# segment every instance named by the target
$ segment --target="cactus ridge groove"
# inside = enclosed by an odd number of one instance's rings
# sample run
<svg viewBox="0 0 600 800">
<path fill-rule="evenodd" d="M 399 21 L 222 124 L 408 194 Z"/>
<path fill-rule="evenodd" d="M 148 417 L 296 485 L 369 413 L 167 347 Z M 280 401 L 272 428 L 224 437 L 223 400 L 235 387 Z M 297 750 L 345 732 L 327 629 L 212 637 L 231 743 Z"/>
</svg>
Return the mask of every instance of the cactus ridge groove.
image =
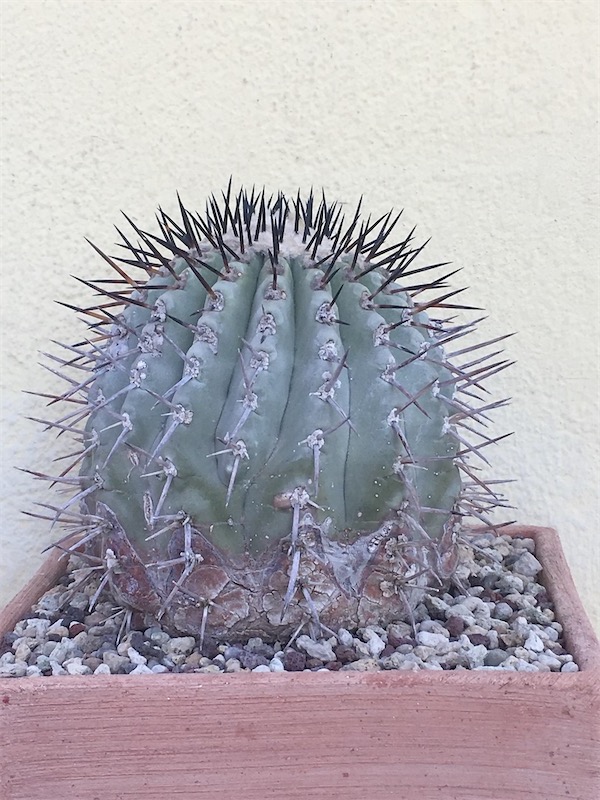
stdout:
<svg viewBox="0 0 600 800">
<path fill-rule="evenodd" d="M 58 344 L 62 355 L 46 354 L 46 369 L 67 383 L 61 394 L 37 393 L 52 406 L 61 402 L 66 410 L 56 420 L 35 419 L 48 429 L 71 433 L 81 446 L 58 476 L 33 472 L 34 477 L 76 490 L 62 505 L 43 503 L 37 517 L 61 523 L 69 532 L 54 545 L 69 550 L 84 544 L 90 570 L 101 568 L 123 606 L 161 617 L 172 629 L 227 640 L 255 635 L 285 636 L 304 624 L 315 629 L 359 626 L 406 618 L 423 593 L 460 580 L 459 533 L 468 517 L 495 528 L 493 510 L 509 507 L 494 482 L 479 473 L 488 465 L 487 448 L 505 437 L 489 435 L 490 413 L 508 402 L 491 400 L 483 382 L 511 364 L 495 347 L 506 335 L 463 347 L 456 344 L 482 321 L 463 322 L 456 312 L 474 311 L 447 282 L 458 270 L 429 278 L 450 262 L 416 266 L 425 244 L 414 244 L 414 228 L 398 243 L 389 243 L 403 212 L 361 219 L 361 200 L 346 224 L 345 206 L 298 192 L 295 198 L 242 189 L 234 196 L 230 182 L 220 201 L 211 195 L 202 215 L 187 210 L 178 195 L 179 222 L 158 208 L 158 233 L 145 232 L 124 214 L 137 239 L 135 243 L 117 228 L 124 256 L 108 256 L 89 242 L 115 273 L 112 279 L 78 280 L 96 294 L 96 304 L 80 307 L 62 303 L 88 319 L 88 337 L 74 344 Z"/>
</svg>

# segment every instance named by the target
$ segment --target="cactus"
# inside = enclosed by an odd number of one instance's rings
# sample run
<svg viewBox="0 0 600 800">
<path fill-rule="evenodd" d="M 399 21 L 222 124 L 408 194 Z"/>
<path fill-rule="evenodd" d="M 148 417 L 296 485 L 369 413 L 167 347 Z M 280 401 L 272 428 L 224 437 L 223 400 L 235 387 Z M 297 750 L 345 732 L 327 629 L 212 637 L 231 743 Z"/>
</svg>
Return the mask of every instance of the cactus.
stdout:
<svg viewBox="0 0 600 800">
<path fill-rule="evenodd" d="M 176 631 L 232 642 L 256 635 L 276 637 L 290 634 L 305 623 L 322 630 L 380 624 L 407 617 L 425 591 L 435 591 L 457 579 L 458 541 L 466 516 L 491 524 L 487 513 L 504 502 L 496 487 L 483 481 L 474 460 L 487 461 L 483 449 L 498 440 L 484 433 L 489 413 L 506 401 L 490 401 L 482 382 L 508 364 L 488 347 L 503 338 L 463 347 L 457 342 L 477 324 L 431 318 L 431 312 L 463 309 L 445 283 L 453 272 L 432 278 L 444 264 L 417 266 L 422 247 L 413 243 L 414 229 L 394 245 L 388 239 L 401 214 L 364 221 L 359 209 L 346 221 L 341 204 L 308 198 L 241 191 L 233 198 L 230 185 L 220 204 L 212 196 L 203 215 L 193 214 L 180 203 L 177 222 L 159 209 L 157 234 L 144 232 L 128 219 L 136 235 L 135 244 L 119 231 L 126 257 L 109 257 L 91 245 L 117 273 L 113 281 L 83 282 L 101 296 L 96 306 L 75 309 L 92 319 L 86 342 L 63 346 L 64 358 L 52 357 L 68 386 L 48 403 L 62 402 L 66 412 L 56 420 L 39 420 L 60 432 L 71 431 L 82 445 L 61 475 L 33 474 L 76 491 L 63 505 L 46 505 L 42 516 L 67 526 L 68 533 L 55 545 L 69 551 L 84 544 L 90 565 L 101 569 L 122 605 L 152 614 Z"/>
</svg>

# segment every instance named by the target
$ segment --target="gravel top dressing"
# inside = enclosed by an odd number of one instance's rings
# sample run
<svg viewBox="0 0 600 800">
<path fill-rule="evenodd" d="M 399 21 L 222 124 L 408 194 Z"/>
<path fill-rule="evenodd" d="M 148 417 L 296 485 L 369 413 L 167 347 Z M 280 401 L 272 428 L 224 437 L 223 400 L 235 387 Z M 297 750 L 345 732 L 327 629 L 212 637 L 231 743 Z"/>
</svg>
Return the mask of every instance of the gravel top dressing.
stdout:
<svg viewBox="0 0 600 800">
<path fill-rule="evenodd" d="M 534 540 L 490 533 L 466 535 L 462 544 L 463 557 L 456 576 L 463 589 L 427 594 L 409 622 L 399 621 L 384 627 L 372 626 L 352 632 L 342 629 L 313 639 L 308 621 L 291 640 L 270 642 L 254 637 L 244 644 L 201 644 L 193 636 L 170 636 L 156 619 L 121 608 L 82 558 L 72 555 L 68 571 L 59 584 L 42 596 L 29 615 L 4 637 L 0 658 L 0 677 L 35 677 L 67 675 L 190 673 L 311 671 L 444 670 L 501 670 L 539 672 L 576 672 L 579 668 L 563 645 L 562 630 L 545 589 L 536 579 L 542 568 L 534 553 Z"/>
</svg>

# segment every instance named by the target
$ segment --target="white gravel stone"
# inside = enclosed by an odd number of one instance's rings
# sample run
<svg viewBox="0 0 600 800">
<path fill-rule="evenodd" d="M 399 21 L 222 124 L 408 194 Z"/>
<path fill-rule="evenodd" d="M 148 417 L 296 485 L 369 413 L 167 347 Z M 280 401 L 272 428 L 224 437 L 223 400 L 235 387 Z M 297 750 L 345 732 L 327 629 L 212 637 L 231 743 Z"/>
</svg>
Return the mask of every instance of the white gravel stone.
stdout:
<svg viewBox="0 0 600 800">
<path fill-rule="evenodd" d="M 310 657 L 318 659 L 326 663 L 326 662 L 335 661 L 336 657 L 331 645 L 326 641 L 320 641 L 316 642 L 307 635 L 302 635 L 297 638 L 296 643 L 298 647 L 304 650 Z"/>
<path fill-rule="evenodd" d="M 43 677 L 42 671 L 35 665 L 31 665 L 27 667 L 26 674 L 27 677 Z"/>
<path fill-rule="evenodd" d="M 11 652 L 5 652 L 0 658 L 0 667 L 2 667 L 10 664 L 14 664 L 15 660 L 15 655 Z"/>
<path fill-rule="evenodd" d="M 136 665 L 147 665 L 147 658 L 143 656 L 136 650 L 132 647 L 129 647 L 127 651 L 127 656 L 132 663 Z"/>
<path fill-rule="evenodd" d="M 473 668 L 484 665 L 484 660 L 487 653 L 487 648 L 483 645 L 477 645 L 472 647 L 472 649 L 466 651 L 466 655 L 470 667 Z"/>
<path fill-rule="evenodd" d="M 364 634 L 365 638 L 367 639 L 367 643 L 370 655 L 377 659 L 380 654 L 385 648 L 386 644 L 382 638 L 371 628 L 366 628 Z M 334 658 L 330 660 L 335 660 L 335 653 Z"/>
<path fill-rule="evenodd" d="M 157 664 L 152 667 L 151 666 L 151 671 L 155 674 L 161 674 L 169 671 L 168 667 L 162 664 Z"/>
<path fill-rule="evenodd" d="M 271 671 L 268 665 L 267 665 L 262 664 L 257 666 L 252 669 L 252 672 L 267 672 L 267 673 Z"/>
<path fill-rule="evenodd" d="M 139 675 L 154 674 L 150 668 L 144 664 L 138 664 L 128 675 Z"/>
<path fill-rule="evenodd" d="M 27 620 L 26 619 L 27 627 L 24 635 L 40 639 L 44 638 L 47 634 L 50 626 L 50 621 L 46 619 L 36 618 L 31 618 Z"/>
<path fill-rule="evenodd" d="M 519 615 L 515 620 L 513 624 L 513 629 L 516 635 L 520 637 L 524 640 L 528 637 L 530 631 L 530 627 L 525 617 Z"/>
<path fill-rule="evenodd" d="M 528 662 L 522 659 L 516 659 L 516 664 L 515 664 L 517 671 L 528 672 L 537 672 L 539 671 L 536 665 Z"/>
<path fill-rule="evenodd" d="M 579 668 L 577 664 L 572 661 L 563 664 L 560 670 L 562 672 L 578 672 Z"/>
<path fill-rule="evenodd" d="M 529 633 L 524 645 L 526 649 L 538 653 L 544 652 L 544 644 L 540 636 L 533 631 Z"/>
<path fill-rule="evenodd" d="M 269 663 L 269 667 L 270 671 L 275 672 L 280 672 L 284 671 L 284 665 L 280 658 L 273 657 Z"/>
<path fill-rule="evenodd" d="M 557 671 L 561 669 L 561 662 L 555 657 L 548 656 L 546 653 L 539 653 L 537 656 L 536 662 L 543 665 L 546 665 L 550 670 Z"/>
<path fill-rule="evenodd" d="M 449 652 L 449 645 L 448 638 L 438 633 L 429 633 L 431 632 L 420 630 L 416 636 L 416 640 L 419 645 L 423 645 L 428 648 L 432 648 L 436 654 L 443 654 Z"/>
<path fill-rule="evenodd" d="M 338 631 L 337 637 L 340 643 L 341 644 L 347 646 L 351 646 L 353 641 L 353 635 L 349 631 L 344 628 L 340 628 Z"/>
<path fill-rule="evenodd" d="M 56 661 L 50 658 L 50 664 L 52 676 L 67 675 L 67 671 Z"/>
<path fill-rule="evenodd" d="M 546 638 L 553 642 L 558 642 L 559 636 L 558 631 L 551 626 L 546 626 L 543 630 Z"/>
<path fill-rule="evenodd" d="M 82 664 L 81 658 L 73 658 L 63 663 L 64 669 L 66 669 L 67 673 L 71 675 L 84 675 L 91 674 L 92 670 L 87 666 Z"/>
<path fill-rule="evenodd" d="M 101 663 L 94 671 L 93 675 L 98 675 L 111 674 L 111 672 L 109 666 L 105 663 Z"/>
</svg>

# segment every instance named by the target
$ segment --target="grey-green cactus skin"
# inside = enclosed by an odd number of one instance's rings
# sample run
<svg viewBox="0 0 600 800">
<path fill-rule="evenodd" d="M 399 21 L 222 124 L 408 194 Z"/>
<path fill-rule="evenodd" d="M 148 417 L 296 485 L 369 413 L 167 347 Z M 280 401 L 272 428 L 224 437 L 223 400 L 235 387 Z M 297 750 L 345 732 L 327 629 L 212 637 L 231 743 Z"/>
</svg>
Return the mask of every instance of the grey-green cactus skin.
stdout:
<svg viewBox="0 0 600 800">
<path fill-rule="evenodd" d="M 427 279 L 432 266 L 418 267 L 411 233 L 392 247 L 387 237 L 398 220 L 361 221 L 359 208 L 347 224 L 338 205 L 279 194 L 275 200 L 243 190 L 232 200 L 229 189 L 221 207 L 213 198 L 203 218 L 180 207 L 181 222 L 159 215 L 160 236 L 135 229 L 140 242 L 134 245 L 122 234 L 129 258 L 106 259 L 119 274 L 114 287 L 90 283 L 105 299 L 89 312 L 101 337 L 87 345 L 68 346 L 75 356 L 63 365 L 84 369 L 59 399 L 79 405 L 53 425 L 76 429 L 81 440 L 79 492 L 55 514 L 86 541 L 91 558 L 100 558 L 114 590 L 124 605 L 156 615 L 177 630 L 228 640 L 256 635 L 287 635 L 304 622 L 327 628 L 380 624 L 405 617 L 427 586 L 443 586 L 457 566 L 457 538 L 465 514 L 482 519 L 501 499 L 468 461 L 494 440 L 479 432 L 478 445 L 465 442 L 461 428 L 485 424 L 488 410 L 502 404 L 488 402 L 480 381 L 507 364 L 472 352 L 491 343 L 458 349 L 454 342 L 474 326 L 428 317 L 433 308 L 456 309 L 443 278 Z M 464 358 L 452 363 L 448 348 Z"/>
</svg>

